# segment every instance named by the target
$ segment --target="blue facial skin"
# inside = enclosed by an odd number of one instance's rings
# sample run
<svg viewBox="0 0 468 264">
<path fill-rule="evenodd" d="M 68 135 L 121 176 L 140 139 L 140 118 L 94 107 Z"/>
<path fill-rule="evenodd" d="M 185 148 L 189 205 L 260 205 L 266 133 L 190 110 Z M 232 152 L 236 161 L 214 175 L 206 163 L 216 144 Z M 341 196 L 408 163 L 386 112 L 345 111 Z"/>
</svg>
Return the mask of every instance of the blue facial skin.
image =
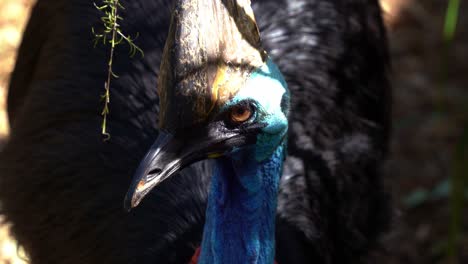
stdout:
<svg viewBox="0 0 468 264">
<path fill-rule="evenodd" d="M 275 222 L 278 187 L 283 164 L 286 143 L 285 136 L 287 132 L 288 124 L 287 117 L 281 103 L 289 99 L 289 93 L 284 79 L 276 65 L 270 59 L 259 69 L 251 74 L 244 87 L 226 107 L 244 100 L 254 101 L 257 107 L 256 114 L 251 122 L 259 122 L 267 124 L 258 135 L 256 145 L 245 147 L 217 160 L 209 194 L 207 212 L 199 264 L 232 264 L 247 263 L 270 264 L 274 263 L 275 241 Z"/>
</svg>

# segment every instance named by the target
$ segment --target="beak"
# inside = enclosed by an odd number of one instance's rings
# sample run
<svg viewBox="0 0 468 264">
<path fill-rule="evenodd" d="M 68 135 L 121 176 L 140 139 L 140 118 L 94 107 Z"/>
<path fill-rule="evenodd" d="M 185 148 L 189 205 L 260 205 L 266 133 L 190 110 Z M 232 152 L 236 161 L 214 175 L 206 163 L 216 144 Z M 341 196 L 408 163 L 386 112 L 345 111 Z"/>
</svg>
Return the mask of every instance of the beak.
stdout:
<svg viewBox="0 0 468 264">
<path fill-rule="evenodd" d="M 180 160 L 176 158 L 176 154 L 180 146 L 179 142 L 175 140 L 171 134 L 163 132 L 161 132 L 158 137 L 149 150 L 142 161 L 141 161 L 133 178 L 132 182 L 125 198 L 124 207 L 128 211 L 132 208 L 137 206 L 141 201 L 149 192 L 153 188 L 180 168 Z"/>
<path fill-rule="evenodd" d="M 193 133 L 176 136 L 166 132 L 161 132 L 155 142 L 151 147 L 144 158 L 141 162 L 133 178 L 132 182 L 125 198 L 124 206 L 127 211 L 137 206 L 146 195 L 155 187 L 163 181 L 190 164 L 201 160 L 220 157 L 230 152 L 235 148 L 245 146 L 256 142 L 256 131 L 260 130 L 263 126 L 256 126 L 248 130 L 251 133 L 242 133 L 221 129 L 217 126 L 214 126 L 209 129 L 197 129 L 189 130 Z"/>
</svg>

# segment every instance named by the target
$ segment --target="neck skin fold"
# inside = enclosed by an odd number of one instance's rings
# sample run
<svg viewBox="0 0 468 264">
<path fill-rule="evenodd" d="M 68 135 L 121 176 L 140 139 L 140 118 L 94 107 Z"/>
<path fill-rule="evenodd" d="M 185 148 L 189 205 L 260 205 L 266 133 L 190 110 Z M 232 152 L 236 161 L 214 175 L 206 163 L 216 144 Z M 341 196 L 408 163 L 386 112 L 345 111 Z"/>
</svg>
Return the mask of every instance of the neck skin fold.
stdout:
<svg viewBox="0 0 468 264">
<path fill-rule="evenodd" d="M 270 157 L 263 161 L 256 161 L 255 153 L 252 149 L 240 151 L 229 157 L 225 157 L 216 161 L 216 168 L 212 179 L 208 202 L 206 218 L 199 262 L 201 264 L 237 264 L 241 263 L 256 264 L 273 264 L 275 251 L 275 223 L 278 189 L 284 156 L 283 151 L 284 145 L 280 145 Z"/>
</svg>

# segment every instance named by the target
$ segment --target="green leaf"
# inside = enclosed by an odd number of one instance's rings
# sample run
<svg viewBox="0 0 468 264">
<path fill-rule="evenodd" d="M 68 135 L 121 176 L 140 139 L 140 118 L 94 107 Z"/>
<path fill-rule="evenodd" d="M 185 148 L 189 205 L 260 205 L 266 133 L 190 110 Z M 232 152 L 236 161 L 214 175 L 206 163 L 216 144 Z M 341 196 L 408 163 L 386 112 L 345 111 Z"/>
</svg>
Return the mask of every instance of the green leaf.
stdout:
<svg viewBox="0 0 468 264">
<path fill-rule="evenodd" d="M 431 199 L 434 200 L 445 198 L 449 197 L 451 188 L 450 185 L 451 185 L 449 179 L 445 179 L 439 183 L 432 191 L 430 195 Z"/>
<path fill-rule="evenodd" d="M 445 18 L 444 31 L 444 36 L 445 40 L 449 42 L 453 40 L 455 33 L 457 25 L 459 10 L 460 1 L 458 0 L 450 0 L 447 9 Z"/>
<path fill-rule="evenodd" d="M 414 191 L 403 200 L 403 202 L 407 207 L 412 208 L 419 206 L 426 202 L 429 198 L 430 197 L 430 193 L 427 190 L 423 189 L 418 189 Z"/>
</svg>

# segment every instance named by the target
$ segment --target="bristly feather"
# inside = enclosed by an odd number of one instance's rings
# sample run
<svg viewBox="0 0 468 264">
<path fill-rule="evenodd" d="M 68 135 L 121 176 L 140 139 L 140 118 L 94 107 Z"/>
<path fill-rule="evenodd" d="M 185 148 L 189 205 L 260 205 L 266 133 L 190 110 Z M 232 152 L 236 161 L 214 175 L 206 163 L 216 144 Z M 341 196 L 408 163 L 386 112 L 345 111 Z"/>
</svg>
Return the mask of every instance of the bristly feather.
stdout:
<svg viewBox="0 0 468 264">
<path fill-rule="evenodd" d="M 127 56 L 117 56 L 114 69 L 121 77 L 114 82 L 109 125 L 113 140 L 104 143 L 100 134 L 99 97 L 105 75 L 106 47 L 93 48 L 90 28 L 99 24 L 99 15 L 89 0 L 38 0 L 27 28 L 11 81 L 8 102 L 9 117 L 12 124 L 11 137 L 0 155 L 0 196 L 2 210 L 13 223 L 13 230 L 20 243 L 25 247 L 34 263 L 123 263 L 188 263 L 201 239 L 210 167 L 204 162 L 191 167 L 159 187 L 135 210 L 128 214 L 122 209 L 122 201 L 134 170 L 145 151 L 157 136 L 156 124 L 158 105 L 156 82 L 163 46 L 168 32 L 171 1 L 143 0 L 122 1 L 126 9 L 121 27 L 129 34 L 140 33 L 135 43 L 145 51 L 145 57 L 129 61 Z M 291 91 L 291 106 L 288 153 L 278 199 L 276 260 L 280 263 L 365 263 L 365 257 L 388 224 L 389 212 L 387 197 L 383 191 L 380 169 L 388 145 L 390 92 L 386 74 L 388 63 L 386 40 L 377 0 L 256 0 L 253 6 L 265 48 L 282 71 Z M 126 49 L 117 49 L 117 54 L 126 54 Z"/>
</svg>

